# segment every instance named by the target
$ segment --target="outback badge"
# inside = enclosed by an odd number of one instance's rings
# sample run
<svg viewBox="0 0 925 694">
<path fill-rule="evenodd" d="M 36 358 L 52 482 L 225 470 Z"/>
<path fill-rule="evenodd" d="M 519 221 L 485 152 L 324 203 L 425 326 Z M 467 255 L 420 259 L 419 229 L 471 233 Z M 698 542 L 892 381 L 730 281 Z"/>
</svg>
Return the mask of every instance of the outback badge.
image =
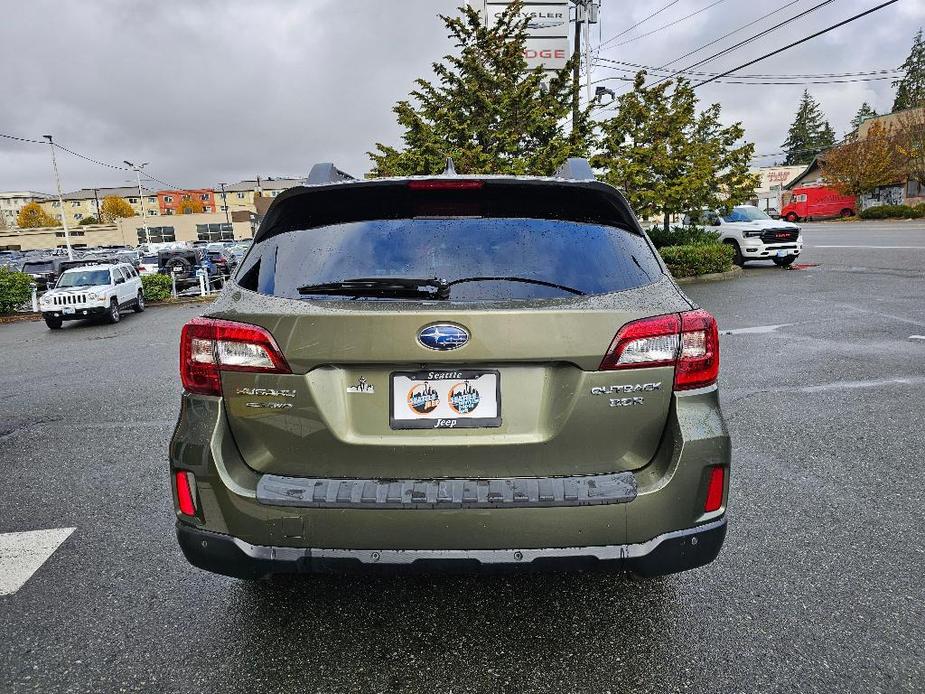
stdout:
<svg viewBox="0 0 925 694">
<path fill-rule="evenodd" d="M 450 324 L 435 324 L 423 328 L 418 334 L 418 342 L 426 348 L 438 351 L 447 351 L 457 349 L 465 345 L 469 339 L 469 333 L 461 327 Z"/>
</svg>

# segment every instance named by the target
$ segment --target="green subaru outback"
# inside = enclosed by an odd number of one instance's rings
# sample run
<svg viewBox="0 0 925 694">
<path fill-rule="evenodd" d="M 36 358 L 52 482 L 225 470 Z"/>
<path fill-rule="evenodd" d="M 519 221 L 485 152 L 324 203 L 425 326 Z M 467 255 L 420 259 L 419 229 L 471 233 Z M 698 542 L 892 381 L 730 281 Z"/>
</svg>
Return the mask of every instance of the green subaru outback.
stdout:
<svg viewBox="0 0 925 694">
<path fill-rule="evenodd" d="M 718 341 L 716 320 L 681 293 L 618 190 L 595 180 L 587 161 L 572 159 L 553 178 L 445 175 L 356 181 L 329 164 L 314 166 L 307 184 L 277 196 L 235 275 L 207 314 L 183 326 L 179 363 L 185 392 L 169 452 L 179 542 L 187 559 L 199 568 L 246 579 L 278 573 L 378 569 L 537 569 L 613 565 L 651 576 L 702 566 L 716 558 L 725 536 L 730 443 L 717 398 Z"/>
</svg>

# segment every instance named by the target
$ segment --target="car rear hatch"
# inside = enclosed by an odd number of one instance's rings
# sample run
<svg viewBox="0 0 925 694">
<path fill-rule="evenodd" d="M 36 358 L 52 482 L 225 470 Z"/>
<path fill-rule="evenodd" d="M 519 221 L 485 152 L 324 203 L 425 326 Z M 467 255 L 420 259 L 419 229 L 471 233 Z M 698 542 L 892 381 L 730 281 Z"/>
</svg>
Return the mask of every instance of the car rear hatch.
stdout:
<svg viewBox="0 0 925 694">
<path fill-rule="evenodd" d="M 358 478 L 531 477 L 608 473 L 646 466 L 660 442 L 671 403 L 676 354 L 636 364 L 633 350 L 670 351 L 679 345 L 680 316 L 692 308 L 669 279 L 618 192 L 603 184 L 514 179 L 418 181 L 392 181 L 296 189 L 277 199 L 236 277 L 236 284 L 184 341 L 199 340 L 186 351 L 227 364 L 217 376 L 231 432 L 246 463 L 257 471 L 291 476 Z M 373 282 L 343 285 L 340 280 L 399 278 L 405 283 L 384 289 Z M 614 349 L 629 350 L 629 360 L 615 365 Z M 616 333 L 629 323 L 628 339 L 614 341 Z"/>
</svg>

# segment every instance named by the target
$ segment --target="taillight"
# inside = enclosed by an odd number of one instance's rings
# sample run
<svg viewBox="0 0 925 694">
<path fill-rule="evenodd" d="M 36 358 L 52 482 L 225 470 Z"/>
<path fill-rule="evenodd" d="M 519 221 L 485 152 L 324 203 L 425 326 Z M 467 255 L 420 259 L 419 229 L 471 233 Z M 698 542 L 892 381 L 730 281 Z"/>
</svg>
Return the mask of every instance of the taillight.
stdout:
<svg viewBox="0 0 925 694">
<path fill-rule="evenodd" d="M 407 187 L 412 190 L 464 190 L 479 189 L 484 186 L 484 181 L 480 180 L 462 179 L 429 179 L 427 180 L 412 180 L 407 183 Z"/>
<path fill-rule="evenodd" d="M 634 321 L 626 324 L 618 331 L 600 365 L 600 370 L 614 370 L 663 366 L 675 366 L 674 390 L 685 390 L 707 386 L 716 382 L 719 365 L 718 332 L 715 319 L 703 309 L 676 314 L 669 314 Z"/>
<path fill-rule="evenodd" d="M 725 468 L 718 466 L 710 468 L 710 475 L 708 483 L 707 492 L 704 508 L 704 512 L 711 512 L 719 510 L 722 506 L 723 500 Z"/>
<path fill-rule="evenodd" d="M 178 506 L 181 513 L 188 516 L 194 516 L 196 513 L 196 508 L 194 495 L 195 483 L 195 477 L 192 472 L 184 471 L 175 471 L 175 478 Z"/>
<path fill-rule="evenodd" d="M 181 333 L 180 356 L 181 379 L 184 389 L 192 393 L 207 395 L 221 395 L 221 371 L 255 372 L 289 374 L 291 370 L 271 334 L 259 326 L 231 321 L 203 318 L 196 318 L 184 325 Z"/>
</svg>

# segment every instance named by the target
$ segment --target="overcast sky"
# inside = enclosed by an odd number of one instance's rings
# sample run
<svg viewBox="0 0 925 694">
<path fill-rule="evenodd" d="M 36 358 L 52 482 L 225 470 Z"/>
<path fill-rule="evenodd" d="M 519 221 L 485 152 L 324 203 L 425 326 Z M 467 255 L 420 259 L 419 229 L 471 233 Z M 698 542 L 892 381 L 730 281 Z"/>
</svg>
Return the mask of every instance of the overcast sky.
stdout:
<svg viewBox="0 0 925 694">
<path fill-rule="evenodd" d="M 396 144 L 399 133 L 390 107 L 407 94 L 414 78 L 430 75 L 430 63 L 452 49 L 437 12 L 452 12 L 458 0 L 147 1 L 111 0 L 3 0 L 4 21 L 0 23 L 0 63 L 5 67 L 0 108 L 0 132 L 34 139 L 51 132 L 64 146 L 106 162 L 149 161 L 152 174 L 172 185 L 193 187 L 262 176 L 303 176 L 314 162 L 332 160 L 357 176 L 370 168 L 366 153 L 376 141 Z M 925 24 L 925 0 L 902 0 L 886 9 L 743 71 L 761 74 L 854 72 L 893 68 L 903 62 L 918 26 Z M 619 44 L 707 6 L 717 0 L 679 0 L 668 9 L 603 49 L 602 56 L 658 67 L 784 4 L 786 0 L 725 0 L 694 17 L 623 46 Z M 721 102 L 725 121 L 740 120 L 761 154 L 778 152 L 804 86 L 707 85 L 697 91 L 705 102 Z M 768 36 L 698 69 L 708 71 L 727 69 L 880 3 L 876 0 L 836 0 L 829 5 Z M 54 190 L 48 148 L 0 139 L 0 190 Z M 890 109 L 894 92 L 889 81 L 809 86 L 840 136 L 864 99 L 881 111 Z M 600 26 L 593 29 L 592 46 L 624 30 L 671 0 L 603 0 Z M 127 184 L 131 175 L 60 154 L 59 163 L 63 189 Z M 822 1 L 800 0 L 795 5 L 673 66 L 678 69 Z M 625 74 L 598 68 L 593 78 Z"/>
</svg>

